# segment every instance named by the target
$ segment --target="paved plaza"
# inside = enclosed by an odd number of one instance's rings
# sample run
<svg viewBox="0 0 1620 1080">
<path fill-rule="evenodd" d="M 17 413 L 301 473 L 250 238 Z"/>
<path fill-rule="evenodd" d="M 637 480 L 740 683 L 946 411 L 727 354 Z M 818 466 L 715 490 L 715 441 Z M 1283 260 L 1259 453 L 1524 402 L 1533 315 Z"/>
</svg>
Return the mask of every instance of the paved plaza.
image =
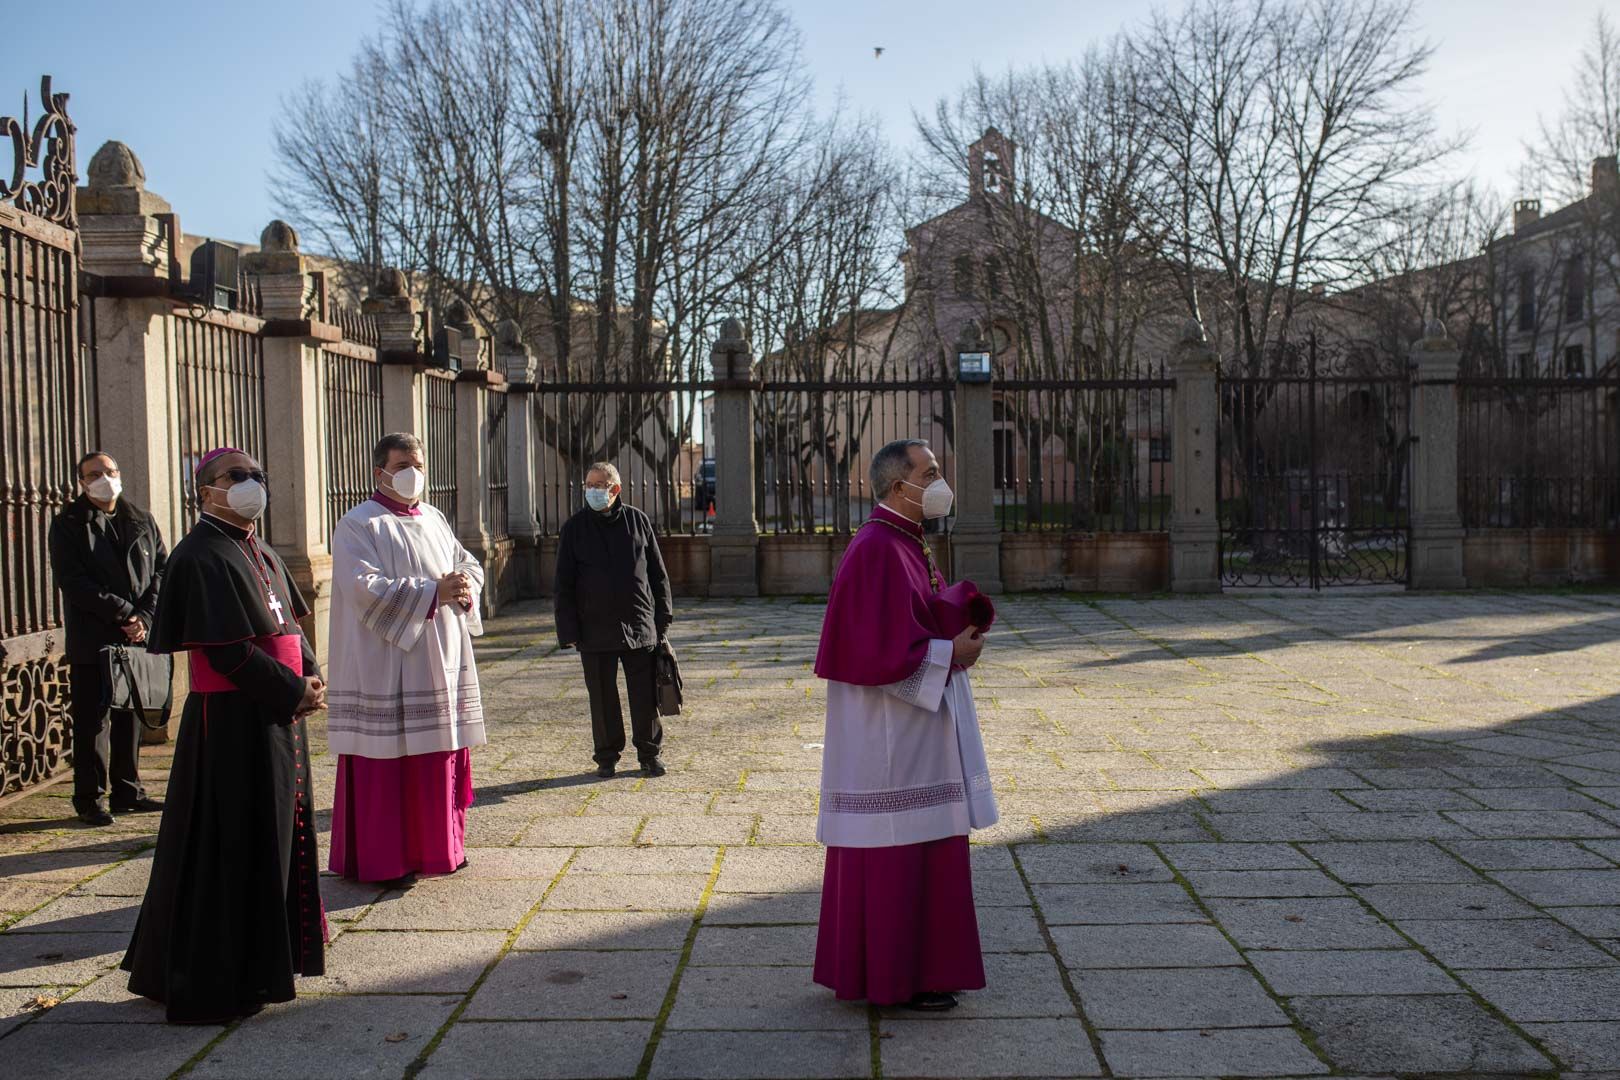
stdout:
<svg viewBox="0 0 1620 1080">
<path fill-rule="evenodd" d="M 809 981 L 822 851 L 813 843 L 824 691 L 809 671 L 823 610 L 817 601 L 682 602 L 675 634 L 687 682 L 688 712 L 668 725 L 667 778 L 594 778 L 578 658 L 554 649 L 548 608 L 528 604 L 495 621 L 481 651 L 491 744 L 476 751 L 469 868 L 399 893 L 324 879 L 333 937 L 326 977 L 301 981 L 299 999 L 232 1027 L 169 1027 L 115 972 L 143 891 L 157 821 L 133 816 L 104 831 L 77 827 L 63 784 L 0 807 L 0 1071 L 7 1077 L 618 1077 L 689 1078 L 1209 1076 L 1620 1075 L 1620 594 L 1089 599 L 1008 597 L 983 663 L 972 674 L 1004 821 L 975 839 L 974 870 L 989 985 L 942 1018 L 840 1003 Z M 330 805 L 333 759 L 319 758 L 319 794 Z M 161 780 L 166 756 L 146 757 L 147 777 Z"/>
</svg>

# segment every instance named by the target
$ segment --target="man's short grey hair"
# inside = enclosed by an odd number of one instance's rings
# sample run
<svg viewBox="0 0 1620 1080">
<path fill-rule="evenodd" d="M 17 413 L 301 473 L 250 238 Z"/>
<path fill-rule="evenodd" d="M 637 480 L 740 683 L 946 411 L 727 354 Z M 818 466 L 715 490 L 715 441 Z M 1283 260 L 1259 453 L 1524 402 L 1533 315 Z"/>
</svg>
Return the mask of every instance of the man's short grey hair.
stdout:
<svg viewBox="0 0 1620 1080">
<path fill-rule="evenodd" d="M 910 453 L 913 448 L 930 448 L 927 440 L 903 439 L 890 442 L 877 451 L 870 464 L 869 475 L 874 498 L 881 500 L 888 497 L 892 492 L 896 482 L 905 480 L 911 469 Z"/>
<path fill-rule="evenodd" d="M 377 443 L 373 452 L 373 463 L 375 468 L 382 469 L 386 467 L 392 452 L 397 450 L 415 454 L 425 457 L 424 446 L 420 439 L 413 434 L 404 432 L 395 432 L 383 436 Z"/>
<path fill-rule="evenodd" d="M 586 473 L 587 480 L 591 472 L 600 472 L 605 475 L 611 486 L 622 486 L 621 476 L 615 465 L 611 462 L 599 461 L 590 465 Z"/>
</svg>

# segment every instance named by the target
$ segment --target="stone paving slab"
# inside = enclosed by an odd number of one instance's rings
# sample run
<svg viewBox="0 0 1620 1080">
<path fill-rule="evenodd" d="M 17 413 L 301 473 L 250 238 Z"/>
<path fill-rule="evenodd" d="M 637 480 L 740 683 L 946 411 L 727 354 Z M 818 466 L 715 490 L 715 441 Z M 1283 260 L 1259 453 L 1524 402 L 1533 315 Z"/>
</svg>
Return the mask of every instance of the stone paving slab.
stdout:
<svg viewBox="0 0 1620 1080">
<path fill-rule="evenodd" d="M 1302 1077 L 1620 1075 L 1620 594 L 1580 593 L 1097 599 L 1006 597 L 984 662 L 972 673 L 1003 822 L 975 836 L 972 859 L 988 983 L 949 1015 L 924 1015 L 837 1001 L 810 979 L 823 852 L 813 841 L 825 689 L 809 674 L 822 608 L 797 601 L 681 602 L 676 632 L 689 692 L 686 713 L 667 722 L 667 778 L 594 778 L 578 659 L 553 650 L 545 609 L 529 604 L 491 621 L 480 658 L 491 743 L 476 749 L 467 870 L 393 891 L 322 878 L 334 938 L 326 977 L 301 981 L 299 999 L 229 1028 L 173 1028 L 114 971 L 147 877 L 157 820 L 137 815 L 103 831 L 77 827 L 61 784 L 0 807 L 0 1073 L 85 1076 L 716 1077 Z M 335 771 L 316 723 L 314 772 L 324 834 Z M 147 748 L 142 769 L 160 793 L 168 748 Z"/>
</svg>

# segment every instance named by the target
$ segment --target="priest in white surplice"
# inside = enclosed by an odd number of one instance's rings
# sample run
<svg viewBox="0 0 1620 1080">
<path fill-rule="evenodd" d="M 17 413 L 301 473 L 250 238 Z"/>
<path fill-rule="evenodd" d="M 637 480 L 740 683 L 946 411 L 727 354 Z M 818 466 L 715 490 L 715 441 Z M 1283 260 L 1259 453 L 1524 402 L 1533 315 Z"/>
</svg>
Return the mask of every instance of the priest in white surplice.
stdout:
<svg viewBox="0 0 1620 1080">
<path fill-rule="evenodd" d="M 829 683 L 817 836 L 827 850 L 813 978 L 841 998 L 939 1011 L 956 1005 L 953 993 L 985 986 L 970 874 L 968 832 L 996 823 L 997 814 L 967 671 L 979 657 L 994 610 L 968 581 L 946 589 L 928 547 L 923 522 L 948 515 L 954 498 L 927 443 L 904 439 L 881 448 L 871 463 L 872 492 L 881 502 L 851 540 L 833 583 L 814 671 Z"/>
<path fill-rule="evenodd" d="M 347 878 L 385 882 L 416 874 L 447 874 L 465 866 L 465 817 L 473 796 L 469 748 L 487 741 L 471 637 L 483 633 L 478 610 L 484 571 L 459 542 L 440 510 L 420 502 L 426 486 L 423 446 L 413 434 L 384 435 L 373 455 L 376 494 L 344 516 L 332 537 L 333 575 L 328 701 L 328 746 L 339 756 L 333 816 L 330 870 Z"/>
</svg>

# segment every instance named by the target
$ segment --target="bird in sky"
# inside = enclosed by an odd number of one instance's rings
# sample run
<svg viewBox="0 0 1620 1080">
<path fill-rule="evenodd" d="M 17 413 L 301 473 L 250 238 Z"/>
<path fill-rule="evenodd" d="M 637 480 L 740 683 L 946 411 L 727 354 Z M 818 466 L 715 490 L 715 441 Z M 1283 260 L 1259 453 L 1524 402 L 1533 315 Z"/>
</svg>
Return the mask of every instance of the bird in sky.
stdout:
<svg viewBox="0 0 1620 1080">
<path fill-rule="evenodd" d="M 885 50 L 885 47 L 878 46 L 873 48 L 875 59 L 880 59 Z"/>
</svg>

